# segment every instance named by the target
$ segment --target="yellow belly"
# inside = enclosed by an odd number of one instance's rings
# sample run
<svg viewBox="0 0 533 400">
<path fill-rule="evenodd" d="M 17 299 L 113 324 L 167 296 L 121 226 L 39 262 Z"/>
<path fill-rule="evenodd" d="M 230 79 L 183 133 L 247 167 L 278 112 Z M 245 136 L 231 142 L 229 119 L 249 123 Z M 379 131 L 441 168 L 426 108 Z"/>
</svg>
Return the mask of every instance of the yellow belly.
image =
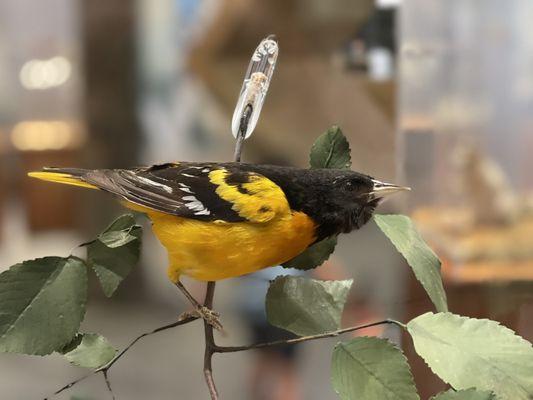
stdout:
<svg viewBox="0 0 533 400">
<path fill-rule="evenodd" d="M 182 274 L 203 281 L 214 281 L 250 273 L 271 266 L 278 265 L 289 260 L 302 252 L 314 241 L 315 224 L 306 214 L 297 212 L 275 218 L 267 223 L 252 223 L 248 222 L 228 223 L 222 221 L 206 222 L 169 215 L 149 210 L 145 210 L 153 223 L 153 231 L 168 252 L 170 264 L 168 270 L 169 278 L 176 283 Z"/>
</svg>

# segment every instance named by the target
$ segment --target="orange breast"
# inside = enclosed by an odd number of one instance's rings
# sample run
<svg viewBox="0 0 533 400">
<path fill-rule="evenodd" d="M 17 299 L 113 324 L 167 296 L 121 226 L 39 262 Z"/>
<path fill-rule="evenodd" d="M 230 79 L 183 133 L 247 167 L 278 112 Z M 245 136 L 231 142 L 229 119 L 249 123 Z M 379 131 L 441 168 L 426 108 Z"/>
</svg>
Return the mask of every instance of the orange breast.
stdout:
<svg viewBox="0 0 533 400">
<path fill-rule="evenodd" d="M 277 217 L 266 223 L 239 222 L 229 223 L 223 221 L 207 222 L 183 218 L 149 210 L 144 210 L 153 222 L 153 231 L 168 252 L 170 265 L 168 271 L 169 278 L 176 282 L 182 274 L 204 281 L 214 281 L 250 273 L 266 267 L 277 265 L 289 260 L 302 252 L 315 240 L 315 224 L 306 214 L 299 212 L 289 213 L 283 216 Z"/>
</svg>

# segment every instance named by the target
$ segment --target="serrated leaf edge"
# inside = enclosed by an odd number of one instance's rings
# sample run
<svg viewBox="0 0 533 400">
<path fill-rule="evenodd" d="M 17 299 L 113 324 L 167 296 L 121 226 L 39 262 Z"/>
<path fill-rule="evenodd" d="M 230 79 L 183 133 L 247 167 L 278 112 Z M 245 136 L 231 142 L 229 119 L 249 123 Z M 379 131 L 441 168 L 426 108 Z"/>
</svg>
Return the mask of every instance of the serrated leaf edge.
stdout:
<svg viewBox="0 0 533 400">
<path fill-rule="evenodd" d="M 88 264 L 90 265 L 92 272 L 93 270 L 98 279 L 100 288 L 102 289 L 102 291 L 107 298 L 111 298 L 114 294 L 120 285 L 121 282 L 118 282 L 115 286 L 114 284 L 114 289 L 108 294 L 106 289 L 104 288 L 103 281 L 104 277 L 101 272 L 96 266 L 97 265 L 102 268 L 109 272 L 114 276 L 120 279 L 122 278 L 122 277 L 111 270 L 93 262 L 92 260 L 88 260 Z"/>
<path fill-rule="evenodd" d="M 103 233 L 108 232 L 115 223 L 119 220 L 123 218 L 131 218 L 131 219 L 135 225 L 136 221 L 134 215 L 130 213 L 126 213 L 117 217 L 110 223 L 108 225 L 101 233 Z"/>
<path fill-rule="evenodd" d="M 314 243 L 310 246 L 308 247 L 302 252 L 284 263 L 280 265 L 285 268 L 291 269 L 291 268 L 303 271 L 308 271 L 319 267 L 323 265 L 332 255 L 333 254 L 338 243 L 336 235 L 333 235 L 326 238 L 321 241 Z M 286 264 L 301 256 L 307 251 L 311 248 L 310 247 L 314 245 L 330 239 L 331 238 L 335 238 L 335 242 L 333 246 L 333 249 L 321 263 L 310 267 L 304 268 L 300 268 L 288 265 L 288 267 Z"/>
<path fill-rule="evenodd" d="M 110 363 L 117 355 L 118 351 L 105 336 L 102 335 L 95 332 L 78 332 L 75 336 L 80 334 L 81 338 L 80 344 L 67 352 L 58 352 L 72 365 L 83 368 L 96 370 Z M 82 343 L 83 339 L 86 335 L 94 335 L 104 340 L 109 347 L 113 349 L 114 353 L 112 358 L 108 362 L 104 363 L 97 367 L 89 367 L 81 365 L 80 364 L 70 360 L 67 356 L 68 354 L 77 349 L 78 346 Z"/>
<path fill-rule="evenodd" d="M 493 326 L 503 328 L 503 330 L 512 333 L 513 337 L 517 343 L 523 343 L 531 345 L 531 343 L 523 338 L 514 331 L 497 321 L 485 318 L 481 319 L 473 318 L 462 316 L 449 312 L 440 312 L 438 313 L 428 312 L 414 318 L 406 324 L 407 330 L 412 338 L 411 332 L 410 334 L 409 329 L 409 324 L 414 320 L 427 315 L 430 314 L 437 316 L 438 315 L 444 315 L 448 314 L 457 319 L 466 320 L 466 322 L 473 321 L 480 321 L 489 322 Z M 457 388 L 448 381 L 436 373 L 431 366 L 422 355 L 418 353 L 415 343 L 412 337 L 413 344 L 415 351 L 429 368 L 433 373 L 436 376 L 444 382 L 450 385 L 455 391 L 462 390 L 468 390 L 461 388 Z M 456 347 L 445 341 L 443 341 L 440 337 L 435 339 L 436 340 L 442 342 L 451 347 Z M 523 386 L 516 383 L 516 382 L 514 383 L 521 387 L 527 394 L 527 389 L 523 388 Z M 500 369 L 498 367 L 491 363 L 491 365 L 495 366 L 495 369 Z M 435 336 L 433 335 L 428 332 L 428 336 Z M 479 390 L 487 390 L 485 389 L 476 389 Z M 485 360 L 484 358 L 481 359 Z"/>
<path fill-rule="evenodd" d="M 114 294 L 122 282 L 125 278 L 106 267 L 94 262 L 92 258 L 89 256 L 90 250 L 90 246 L 87 246 L 87 265 L 89 265 L 96 275 L 98 279 L 99 285 L 101 287 L 102 291 L 107 298 L 111 298 Z M 99 242 L 111 251 L 127 246 L 134 242 L 135 240 L 139 240 L 139 257 L 140 253 L 142 244 L 142 226 L 138 225 L 134 225 L 130 228 L 131 236 L 135 237 L 135 239 L 128 242 L 121 246 L 115 247 L 110 247 L 98 239 L 93 240 Z M 109 272 L 120 280 L 115 286 L 112 291 L 108 294 L 102 282 L 104 278 L 99 270 L 95 266 L 97 265 Z M 124 214 L 123 216 L 119 217 L 109 225 L 112 226 L 114 222 L 120 218 L 129 215 L 133 217 L 131 214 Z M 134 230 L 140 229 L 141 236 L 136 236 Z M 138 265 L 139 258 L 136 263 Z"/>
<path fill-rule="evenodd" d="M 348 146 L 348 155 L 349 161 L 344 165 L 344 169 L 350 169 L 352 161 L 351 158 L 351 148 L 350 144 L 339 125 L 334 124 L 319 136 L 312 145 L 311 150 L 309 156 L 309 160 L 310 168 L 315 168 L 311 164 L 311 160 L 313 151 L 316 147 L 316 141 L 322 136 L 327 134 L 331 131 L 335 130 L 336 131 L 340 131 L 341 136 L 345 139 Z M 320 168 L 329 169 L 328 165 L 331 159 L 334 146 L 332 145 L 328 154 L 328 156 L 326 161 L 326 165 Z M 332 143 L 333 144 L 335 143 L 335 139 Z"/>
<path fill-rule="evenodd" d="M 313 314 L 309 312 L 301 307 L 301 303 L 296 301 L 291 297 L 287 297 L 288 304 L 294 304 L 299 306 L 298 308 L 303 310 L 303 316 L 307 317 L 311 320 L 313 320 Z M 326 290 L 323 286 L 321 286 L 323 291 L 327 295 L 329 300 L 330 300 L 329 304 L 335 304 L 335 300 L 332 294 Z M 299 336 L 305 336 L 288 329 L 288 327 L 283 327 L 272 323 L 272 325 L 276 326 L 280 328 L 291 332 Z M 274 284 L 278 279 L 281 279 L 285 277 L 294 277 L 290 275 L 280 275 L 273 280 L 270 284 Z M 340 328 L 340 322 L 334 330 L 327 330 L 322 332 L 318 332 L 318 334 L 329 333 L 327 332 L 332 332 Z M 351 284 L 347 292 L 348 293 L 351 288 Z M 353 278 L 348 281 L 352 281 L 353 285 Z M 318 280 L 314 280 L 312 281 L 321 282 Z M 342 310 L 341 311 L 341 320 L 342 318 Z M 327 280 L 322 282 L 328 282 Z M 343 304 L 343 310 L 345 305 Z M 346 294 L 346 298 L 344 304 L 347 298 Z"/>
<path fill-rule="evenodd" d="M 20 319 L 25 313 L 40 296 L 46 287 L 50 285 L 50 283 L 54 281 L 57 276 L 62 272 L 63 268 L 58 269 L 58 265 L 64 258 L 58 258 L 54 256 L 49 256 L 51 257 L 38 258 L 31 260 L 27 260 L 20 263 L 14 265 L 13 267 L 22 266 L 26 263 L 35 261 L 48 259 L 57 258 L 54 265 L 52 272 L 48 277 L 40 289 L 27 304 L 21 312 L 17 317 L 10 325 L 6 331 L 0 336 L 0 340 L 5 338 L 11 331 Z"/>
<path fill-rule="evenodd" d="M 401 359 L 407 367 L 408 377 L 409 384 L 414 387 L 416 392 L 416 387 L 412 373 L 407 359 L 403 352 L 396 346 L 389 341 L 390 340 L 375 337 L 365 336 L 361 336 L 351 340 L 363 339 L 367 339 L 379 341 L 385 344 L 385 346 L 396 351 L 401 358 Z M 386 385 L 371 371 L 367 367 L 364 363 L 357 359 L 346 349 L 344 345 L 350 342 L 338 342 L 335 347 L 335 349 L 340 348 L 346 353 L 355 361 L 359 364 L 376 380 L 392 394 L 395 395 L 394 391 Z M 340 395 L 340 393 L 334 388 L 335 392 Z M 417 397 L 420 398 L 418 394 L 417 393 Z"/>
<path fill-rule="evenodd" d="M 24 261 L 13 265 L 13 267 L 25 265 L 25 263 L 54 258 L 58 259 L 53 267 L 57 269 L 57 264 L 64 260 L 65 262 L 63 266 L 60 270 L 55 269 L 53 273 L 48 278 L 39 291 L 25 307 L 23 311 L 18 315 L 16 319 L 0 337 L 0 340 L 4 339 L 11 331 L 19 320 L 31 306 L 35 301 L 39 299 L 45 288 L 49 286 L 63 271 L 66 266 L 69 259 L 77 260 L 86 266 L 84 260 L 74 256 L 65 257 L 53 256 L 47 256 Z M 49 353 L 42 354 L 34 352 L 32 353 L 23 353 L 29 355 L 38 355 L 43 356 L 51 354 L 71 342 L 72 340 L 77 334 L 77 332 L 56 349 L 51 350 Z M 83 310 L 80 321 L 80 325 L 84 318 L 86 313 L 87 296 L 86 295 L 81 305 Z M 6 353 L 19 353 L 17 352 L 6 350 L 2 352 Z"/>
<path fill-rule="evenodd" d="M 482 390 L 478 390 L 477 388 L 473 387 L 472 388 L 455 390 L 456 389 L 452 389 L 445 391 L 440 392 L 430 398 L 429 400 L 438 400 L 438 397 L 445 394 L 449 393 L 450 391 L 456 393 L 465 393 L 471 391 L 473 391 L 477 393 L 488 392 L 491 397 L 489 400 L 498 400 L 495 395 L 492 391 Z"/>
<path fill-rule="evenodd" d="M 412 220 L 407 216 L 399 214 L 374 214 L 373 218 L 374 222 L 391 243 L 396 251 L 399 253 L 409 266 L 416 278 L 423 288 L 438 312 L 448 312 L 448 304 L 446 292 L 445 292 L 442 280 L 441 269 L 442 262 L 433 250 L 421 236 Z M 428 251 L 429 255 L 424 252 L 421 253 L 425 262 L 429 265 L 433 264 L 433 260 L 431 260 L 431 254 L 437 262 L 438 275 L 441 276 L 440 283 L 445 309 L 440 311 L 436 301 L 433 297 L 426 288 L 425 282 L 420 278 L 415 270 L 408 261 L 404 251 L 400 250 L 396 245 L 383 230 L 378 222 L 381 216 L 388 217 L 400 217 L 406 221 L 420 240 L 424 245 L 424 250 Z M 407 236 L 412 237 L 412 233 Z"/>
</svg>

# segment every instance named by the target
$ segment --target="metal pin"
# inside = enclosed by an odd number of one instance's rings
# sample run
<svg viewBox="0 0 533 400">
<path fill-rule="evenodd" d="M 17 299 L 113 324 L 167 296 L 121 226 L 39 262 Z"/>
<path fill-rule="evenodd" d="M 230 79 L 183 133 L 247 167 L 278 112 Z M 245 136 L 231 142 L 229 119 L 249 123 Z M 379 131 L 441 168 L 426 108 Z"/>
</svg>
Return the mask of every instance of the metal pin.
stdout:
<svg viewBox="0 0 533 400">
<path fill-rule="evenodd" d="M 249 138 L 256 126 L 268 89 L 275 66 L 279 51 L 277 42 L 274 35 L 270 35 L 262 40 L 254 52 L 247 70 L 234 113 L 232 120 L 232 135 L 237 138 L 242 135 L 243 139 Z"/>
</svg>

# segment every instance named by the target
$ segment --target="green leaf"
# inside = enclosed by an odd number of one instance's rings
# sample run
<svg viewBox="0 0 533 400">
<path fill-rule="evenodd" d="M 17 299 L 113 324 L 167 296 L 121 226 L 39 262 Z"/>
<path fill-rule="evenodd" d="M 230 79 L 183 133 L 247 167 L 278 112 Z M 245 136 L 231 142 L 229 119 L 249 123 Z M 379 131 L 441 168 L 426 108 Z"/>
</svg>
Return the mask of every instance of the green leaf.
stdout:
<svg viewBox="0 0 533 400">
<path fill-rule="evenodd" d="M 96 238 L 98 240 L 110 248 L 115 248 L 123 246 L 138 239 L 138 237 L 133 231 L 141 227 L 136 225 L 134 217 L 130 213 L 119 217 Z"/>
<path fill-rule="evenodd" d="M 311 168 L 322 168 L 345 169 L 349 169 L 351 166 L 351 160 L 349 143 L 338 126 L 333 126 L 316 139 L 311 149 L 310 158 L 310 164 Z"/>
<path fill-rule="evenodd" d="M 84 316 L 87 297 L 87 274 L 86 267 L 83 261 L 77 258 L 46 257 L 21 263 L 13 266 L 7 271 L 0 274 L 0 352 L 7 352 L 40 355 L 46 355 L 60 349 L 74 337 Z"/>
<path fill-rule="evenodd" d="M 437 311 L 444 312 L 448 310 L 446 295 L 444 290 L 440 273 L 440 261 L 432 250 L 423 240 L 416 229 L 410 218 L 402 215 L 381 215 L 377 214 L 373 216 L 376 224 L 389 239 L 396 248 L 403 256 L 426 291 L 435 306 Z"/>
<path fill-rule="evenodd" d="M 320 281 L 302 277 L 288 276 L 279 276 L 271 283 L 266 296 L 266 311 L 268 320 L 271 324 L 301 336 L 318 334 L 338 330 L 340 327 L 342 312 L 353 280 L 333 281 Z"/>
<path fill-rule="evenodd" d="M 332 385 L 342 400 L 418 400 L 419 398 L 406 358 L 398 348 L 386 340 L 373 337 L 359 337 L 344 343 L 338 343 L 334 350 L 332 360 Z"/>
<path fill-rule="evenodd" d="M 324 168 L 349 169 L 351 166 L 351 160 L 349 144 L 346 138 L 338 126 L 332 126 L 314 142 L 310 154 L 310 168 Z M 312 269 L 323 264 L 334 251 L 337 243 L 337 237 L 333 236 L 312 245 L 299 255 L 283 264 L 283 267 L 304 270 Z"/>
<path fill-rule="evenodd" d="M 123 246 L 129 243 L 138 239 L 135 235 L 131 234 L 131 229 L 127 231 L 114 231 L 101 234 L 98 238 L 98 240 L 110 248 L 115 248 Z"/>
<path fill-rule="evenodd" d="M 533 346 L 509 329 L 492 320 L 467 318 L 449 313 L 426 313 L 414 319 L 407 324 L 407 328 L 412 337 L 416 351 L 436 374 L 455 389 L 467 389 L 475 387 L 480 390 L 491 390 L 500 400 L 530 400 L 533 396 Z"/>
<path fill-rule="evenodd" d="M 495 400 L 495 396 L 491 392 L 485 391 L 479 391 L 475 389 L 462 390 L 456 391 L 450 389 L 446 392 L 439 393 L 430 400 Z"/>
<path fill-rule="evenodd" d="M 317 267 L 323 264 L 333 252 L 337 243 L 337 236 L 332 236 L 314 244 L 307 248 L 305 251 L 294 258 L 284 263 L 282 266 L 286 268 L 293 268 L 301 270 L 309 270 Z"/>
<path fill-rule="evenodd" d="M 94 333 L 86 333 L 82 334 L 78 334 L 73 341 L 60 352 L 74 365 L 86 368 L 96 369 L 109 363 L 114 357 L 116 353 L 116 349 L 102 336 Z"/>
<path fill-rule="evenodd" d="M 142 230 L 141 226 L 135 225 L 135 221 L 132 215 L 123 215 L 116 220 L 94 241 L 89 244 L 87 250 L 89 264 L 95 271 L 105 294 L 108 298 L 112 296 L 122 281 L 126 278 L 138 261 L 140 253 Z"/>
</svg>

